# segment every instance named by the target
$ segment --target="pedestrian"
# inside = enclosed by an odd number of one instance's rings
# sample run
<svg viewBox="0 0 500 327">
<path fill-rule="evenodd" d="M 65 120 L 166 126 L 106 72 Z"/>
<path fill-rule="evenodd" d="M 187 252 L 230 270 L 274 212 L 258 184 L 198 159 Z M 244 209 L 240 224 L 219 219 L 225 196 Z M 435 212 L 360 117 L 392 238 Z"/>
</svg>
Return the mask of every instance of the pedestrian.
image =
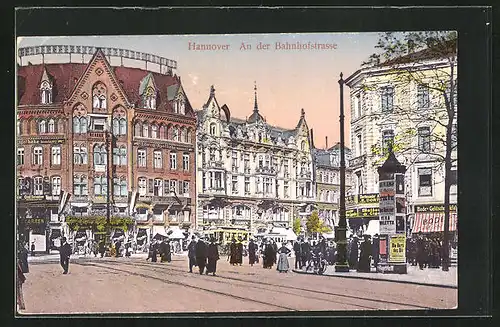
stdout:
<svg viewBox="0 0 500 327">
<path fill-rule="evenodd" d="M 375 234 L 373 239 L 372 246 L 372 256 L 374 264 L 374 267 L 377 269 L 379 261 L 380 261 L 379 252 L 380 254 L 380 242 L 379 235 L 377 234 Z"/>
<path fill-rule="evenodd" d="M 206 274 L 212 273 L 214 277 L 216 275 L 216 271 L 217 261 L 218 260 L 220 259 L 217 245 L 215 242 L 215 238 L 212 237 L 210 240 L 210 244 L 208 245 L 207 254 L 208 264 L 207 262 Z"/>
<path fill-rule="evenodd" d="M 131 242 L 129 242 L 125 244 L 125 256 L 128 258 L 130 258 L 131 254 L 130 252 Z"/>
<path fill-rule="evenodd" d="M 324 255 L 326 256 L 326 251 L 327 247 L 326 240 L 324 237 L 321 237 L 321 239 L 318 245 L 319 247 L 320 252 Z"/>
<path fill-rule="evenodd" d="M 32 241 L 31 248 L 31 256 L 34 256 L 35 254 L 35 249 L 36 247 L 35 248 L 35 243 L 36 242 Z"/>
<path fill-rule="evenodd" d="M 166 245 L 165 252 L 166 250 L 165 257 L 167 262 L 170 263 L 172 260 L 172 251 L 170 241 L 168 238 L 166 241 Z"/>
<path fill-rule="evenodd" d="M 301 255 L 302 257 L 301 250 L 301 244 L 298 239 L 294 244 L 293 247 L 295 255 L 295 269 L 302 269 L 302 264 Z"/>
<path fill-rule="evenodd" d="M 59 247 L 60 257 L 60 263 L 63 269 L 63 274 L 67 274 L 69 269 L 69 261 L 72 251 L 70 245 L 66 242 L 66 237 L 62 237 L 62 241 L 61 239 L 62 244 L 60 248 Z"/>
<path fill-rule="evenodd" d="M 96 258 L 99 251 L 97 242 L 94 239 L 92 242 L 92 253 L 94 254 L 94 258 L 95 256 Z"/>
<path fill-rule="evenodd" d="M 154 246 L 154 242 L 152 240 L 149 246 L 148 252 L 148 256 L 146 260 L 149 261 L 147 260 L 152 259 L 152 255 Z"/>
<path fill-rule="evenodd" d="M 273 243 L 270 240 L 266 245 L 265 251 L 264 268 L 271 269 L 276 261 L 276 252 L 274 249 Z"/>
<path fill-rule="evenodd" d="M 199 270 L 200 274 L 203 274 L 206 265 L 207 257 L 207 245 L 202 238 L 196 243 L 195 252 L 196 256 L 196 260 Z"/>
<path fill-rule="evenodd" d="M 425 259 L 425 241 L 420 231 L 415 245 L 416 247 L 416 259 L 420 270 L 423 270 Z"/>
<path fill-rule="evenodd" d="M 351 247 L 351 249 L 349 259 L 349 263 L 350 269 L 357 269 L 358 263 L 358 238 L 357 236 L 354 236 L 352 240 Z"/>
<path fill-rule="evenodd" d="M 309 243 L 307 239 L 305 239 L 303 243 L 301 245 L 301 251 L 302 267 L 307 267 L 308 261 L 309 261 L 311 248 Z"/>
<path fill-rule="evenodd" d="M 283 273 L 287 273 L 290 268 L 289 266 L 288 255 L 291 251 L 283 244 L 279 250 L 278 248 L 279 257 L 277 265 L 277 269 L 280 273 L 285 272 Z"/>
<path fill-rule="evenodd" d="M 18 261 L 17 266 L 17 276 L 16 280 L 17 296 L 17 301 L 18 309 L 20 310 L 24 310 L 25 308 L 24 295 L 23 297 L 22 284 L 25 282 L 26 278 L 22 270 L 20 261 Z"/>
<path fill-rule="evenodd" d="M 189 268 L 189 272 L 192 273 L 192 267 L 197 265 L 196 262 L 196 251 L 195 253 L 196 246 L 196 242 L 195 237 L 193 234 L 191 241 L 188 246 L 188 250 Z"/>
<path fill-rule="evenodd" d="M 18 252 L 18 256 L 19 262 L 21 266 L 21 269 L 23 273 L 29 273 L 28 256 L 28 251 L 19 241 L 18 245 L 19 249 Z"/>
<path fill-rule="evenodd" d="M 255 244 L 253 239 L 250 239 L 248 247 L 249 261 L 249 263 L 252 267 L 253 265 L 253 264 L 257 262 L 256 257 L 256 253 L 258 246 Z"/>
<path fill-rule="evenodd" d="M 372 244 L 370 240 L 370 236 L 368 235 L 364 235 L 364 240 L 361 244 L 360 249 L 360 254 L 359 263 L 357 269 L 358 272 L 367 272 L 369 273 L 371 271 L 370 266 L 371 262 Z"/>
<path fill-rule="evenodd" d="M 243 258 L 243 245 L 242 240 L 243 239 L 239 238 L 237 243 L 236 244 L 236 264 L 238 264 L 241 266 L 243 261 L 242 256 Z"/>
<path fill-rule="evenodd" d="M 158 244 L 154 242 L 152 245 L 151 257 L 151 261 L 153 262 L 157 262 L 157 257 L 159 245 Z"/>
<path fill-rule="evenodd" d="M 238 251 L 235 238 L 233 238 L 229 246 L 229 261 L 231 265 L 236 265 L 238 262 L 238 255 L 237 251 Z"/>
<path fill-rule="evenodd" d="M 105 244 L 104 240 L 101 240 L 99 243 L 99 252 L 101 256 L 101 258 L 103 258 L 105 253 Z"/>
<path fill-rule="evenodd" d="M 166 261 L 167 245 L 165 241 L 166 240 L 162 240 L 159 246 L 160 258 L 160 262 L 162 262 L 162 263 Z"/>
</svg>

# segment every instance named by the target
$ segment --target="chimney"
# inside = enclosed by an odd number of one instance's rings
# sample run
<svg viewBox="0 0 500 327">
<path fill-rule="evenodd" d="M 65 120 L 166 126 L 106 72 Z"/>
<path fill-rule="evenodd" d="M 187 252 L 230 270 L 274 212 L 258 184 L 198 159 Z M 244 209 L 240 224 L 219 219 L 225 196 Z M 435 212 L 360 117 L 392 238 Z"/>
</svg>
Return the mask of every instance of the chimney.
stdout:
<svg viewBox="0 0 500 327">
<path fill-rule="evenodd" d="M 310 131 L 311 143 L 310 141 L 310 146 L 313 150 L 315 148 L 314 145 L 314 137 L 313 130 L 311 127 Z"/>
<path fill-rule="evenodd" d="M 325 149 L 328 149 L 328 136 L 325 136 Z"/>
</svg>

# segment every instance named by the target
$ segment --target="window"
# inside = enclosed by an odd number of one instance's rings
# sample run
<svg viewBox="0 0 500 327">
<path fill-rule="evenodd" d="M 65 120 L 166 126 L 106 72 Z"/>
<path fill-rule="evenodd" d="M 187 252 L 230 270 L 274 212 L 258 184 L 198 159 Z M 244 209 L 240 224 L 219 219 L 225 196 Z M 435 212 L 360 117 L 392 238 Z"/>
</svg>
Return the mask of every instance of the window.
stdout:
<svg viewBox="0 0 500 327">
<path fill-rule="evenodd" d="M 53 146 L 51 150 L 52 154 L 52 159 L 51 161 L 52 165 L 60 165 L 61 163 L 61 147 L 57 146 Z"/>
<path fill-rule="evenodd" d="M 50 133 L 54 133 L 55 131 L 55 123 L 53 119 L 50 119 L 48 125 L 48 132 Z"/>
<path fill-rule="evenodd" d="M 355 108 L 355 114 L 357 118 L 361 117 L 362 113 L 361 92 L 355 96 L 355 104 L 354 102 Z"/>
<path fill-rule="evenodd" d="M 304 141 L 302 141 L 301 144 L 301 150 L 304 151 L 305 149 L 306 142 Z"/>
<path fill-rule="evenodd" d="M 141 127 L 140 123 L 135 123 L 134 126 L 134 136 L 136 136 L 140 137 L 141 135 Z"/>
<path fill-rule="evenodd" d="M 143 126 L 143 129 L 142 136 L 148 138 L 149 136 L 149 125 L 145 124 L 143 124 L 142 128 Z"/>
<path fill-rule="evenodd" d="M 394 91 L 393 87 L 388 86 L 386 87 L 382 87 L 381 100 L 381 109 L 383 113 L 391 113 L 393 110 L 393 103 Z"/>
<path fill-rule="evenodd" d="M 429 152 L 430 150 L 430 128 L 428 127 L 420 127 L 422 128 L 418 128 L 418 149 L 421 151 L 425 152 Z"/>
<path fill-rule="evenodd" d="M 159 179 L 155 179 L 154 182 L 154 195 L 157 196 L 163 196 L 163 180 Z"/>
<path fill-rule="evenodd" d="M 258 167 L 261 168 L 263 167 L 263 155 L 259 155 L 258 160 Z"/>
<path fill-rule="evenodd" d="M 96 196 L 103 195 L 107 195 L 107 178 L 104 176 L 97 176 L 95 177 L 94 178 L 94 195 L 98 195 Z"/>
<path fill-rule="evenodd" d="M 394 143 L 394 131 L 392 130 L 385 130 L 384 132 L 383 130 L 382 136 L 383 150 L 384 154 L 387 154 L 389 149 L 389 145 L 391 145 L 391 147 Z"/>
<path fill-rule="evenodd" d="M 452 170 L 450 171 L 450 175 L 449 177 L 451 186 L 450 187 L 450 194 L 457 194 L 458 178 L 457 174 L 457 170 Z"/>
<path fill-rule="evenodd" d="M 82 134 L 87 132 L 87 119 L 84 117 L 74 117 L 73 120 L 73 133 L 76 134 Z"/>
<path fill-rule="evenodd" d="M 162 168 L 162 154 L 161 150 L 155 150 L 154 153 L 154 168 Z"/>
<path fill-rule="evenodd" d="M 172 190 L 176 191 L 177 189 L 177 180 L 170 180 L 170 190 Z"/>
<path fill-rule="evenodd" d="M 137 161 L 138 167 L 146 167 L 147 163 L 146 156 L 146 150 L 144 149 L 138 149 Z"/>
<path fill-rule="evenodd" d="M 43 163 L 43 148 L 41 147 L 34 147 L 33 152 L 33 164 L 36 165 L 42 165 Z"/>
<path fill-rule="evenodd" d="M 288 177 L 289 171 L 289 161 L 288 159 L 284 159 L 283 163 L 284 165 L 284 176 L 287 177 Z"/>
<path fill-rule="evenodd" d="M 209 149 L 209 153 L 210 161 L 212 162 L 216 161 L 215 148 L 211 148 Z"/>
<path fill-rule="evenodd" d="M 146 195 L 147 191 L 147 180 L 144 178 L 139 178 L 138 181 L 138 187 L 139 195 L 144 196 Z"/>
<path fill-rule="evenodd" d="M 124 197 L 128 195 L 126 178 L 121 177 L 123 178 L 114 178 L 113 181 L 113 194 L 116 196 Z"/>
<path fill-rule="evenodd" d="M 181 136 L 180 141 L 182 142 L 186 142 L 187 144 L 187 130 L 185 128 L 181 128 Z"/>
<path fill-rule="evenodd" d="M 120 157 L 120 149 L 118 148 L 113 148 L 113 165 L 119 165 Z"/>
<path fill-rule="evenodd" d="M 183 170 L 185 171 L 189 171 L 189 154 L 183 154 Z"/>
<path fill-rule="evenodd" d="M 429 96 L 429 90 L 427 85 L 418 85 L 417 90 L 417 100 L 418 108 L 429 108 L 430 103 Z"/>
<path fill-rule="evenodd" d="M 250 155 L 247 153 L 245 153 L 244 156 L 244 171 L 246 174 L 250 173 Z"/>
<path fill-rule="evenodd" d="M 418 192 L 419 196 L 432 196 L 432 169 L 430 168 L 418 168 L 419 187 Z"/>
<path fill-rule="evenodd" d="M 269 194 L 272 193 L 272 182 L 270 178 L 264 178 L 264 192 L 265 194 Z"/>
<path fill-rule="evenodd" d="M 52 102 L 52 89 L 50 85 L 47 81 L 43 81 L 40 90 L 41 88 L 41 103 L 44 104 L 51 104 Z"/>
<path fill-rule="evenodd" d="M 151 128 L 151 137 L 155 139 L 158 138 L 158 127 L 155 125 L 154 124 Z"/>
<path fill-rule="evenodd" d="M 357 178 L 356 179 L 357 188 L 358 194 L 363 194 L 364 192 L 363 182 L 362 175 L 361 171 L 359 171 L 355 173 Z"/>
<path fill-rule="evenodd" d="M 127 131 L 127 122 L 125 118 L 121 118 L 119 121 L 119 135 L 126 135 Z"/>
<path fill-rule="evenodd" d="M 124 118 L 117 117 L 113 118 L 113 135 L 126 135 L 126 119 Z"/>
<path fill-rule="evenodd" d="M 265 167 L 268 168 L 270 167 L 270 157 L 271 156 L 267 155 L 265 157 Z"/>
<path fill-rule="evenodd" d="M 210 135 L 215 135 L 216 133 L 216 125 L 215 123 L 211 123 L 210 126 Z"/>
<path fill-rule="evenodd" d="M 237 176 L 232 176 L 232 192 L 233 194 L 238 193 L 238 180 Z"/>
<path fill-rule="evenodd" d="M 87 150 L 85 146 L 80 146 L 74 145 L 73 154 L 74 160 L 74 164 L 87 164 Z"/>
<path fill-rule="evenodd" d="M 74 194 L 75 196 L 79 196 L 88 195 L 88 185 L 87 187 L 88 182 L 87 177 L 83 175 L 79 176 L 75 175 L 74 177 L 73 188 Z"/>
<path fill-rule="evenodd" d="M 262 188 L 261 179 L 262 178 L 258 177 L 256 179 L 256 184 L 255 189 L 256 187 L 256 193 L 262 193 Z"/>
<path fill-rule="evenodd" d="M 38 177 L 34 177 L 34 195 L 43 195 L 43 180 L 41 176 L 36 176 Z"/>
<path fill-rule="evenodd" d="M 57 176 L 56 177 L 52 177 L 52 195 L 56 196 L 60 195 L 61 187 L 61 177 Z"/>
<path fill-rule="evenodd" d="M 92 120 L 93 124 L 93 130 L 98 131 L 104 131 L 105 129 L 106 124 L 106 120 L 103 118 L 96 118 Z"/>
<path fill-rule="evenodd" d="M 184 181 L 183 184 L 183 194 L 189 195 L 189 181 Z"/>
<path fill-rule="evenodd" d="M 44 120 L 40 120 L 38 124 L 39 133 L 46 133 L 46 121 Z"/>
<path fill-rule="evenodd" d="M 248 194 L 246 195 L 250 194 L 250 179 L 249 177 L 245 177 L 245 187 L 244 185 L 245 189 L 245 194 Z"/>
<path fill-rule="evenodd" d="M 97 144 L 93 146 L 95 147 L 94 148 L 93 152 L 94 156 L 94 165 L 106 165 L 107 161 L 107 155 L 105 145 L 101 145 Z"/>
<path fill-rule="evenodd" d="M 24 148 L 18 148 L 17 153 L 17 165 L 24 165 Z"/>
<path fill-rule="evenodd" d="M 357 134 L 356 139 L 356 152 L 357 156 L 361 156 L 363 151 L 362 136 L 361 134 Z"/>
<path fill-rule="evenodd" d="M 178 105 L 179 109 L 179 113 L 181 114 L 185 114 L 185 104 L 183 100 L 180 100 Z"/>
<path fill-rule="evenodd" d="M 102 83 L 98 83 L 93 87 L 92 91 L 93 97 L 93 108 L 102 109 L 106 109 L 106 88 L 104 84 Z"/>
<path fill-rule="evenodd" d="M 189 129 L 186 131 L 185 138 L 185 143 L 191 143 L 191 129 Z"/>
<path fill-rule="evenodd" d="M 177 169 L 177 157 L 176 153 L 170 153 L 170 169 L 175 170 Z"/>
<path fill-rule="evenodd" d="M 238 166 L 238 162 L 237 151 L 232 151 L 232 168 L 233 172 L 237 171 Z"/>
<path fill-rule="evenodd" d="M 177 141 L 178 143 L 179 139 L 179 132 L 178 127 L 173 127 L 172 132 L 172 137 L 173 141 Z"/>
<path fill-rule="evenodd" d="M 284 197 L 287 198 L 289 197 L 289 183 L 290 182 L 286 181 L 284 183 Z"/>
<path fill-rule="evenodd" d="M 452 123 L 451 140 L 451 144 L 452 150 L 456 149 L 457 145 L 458 138 L 457 137 L 457 125 L 455 122 L 453 125 Z"/>
<path fill-rule="evenodd" d="M 144 95 L 143 99 L 144 107 L 148 109 L 156 109 L 156 93 L 154 89 L 150 87 L 149 86 L 144 94 Z"/>
</svg>

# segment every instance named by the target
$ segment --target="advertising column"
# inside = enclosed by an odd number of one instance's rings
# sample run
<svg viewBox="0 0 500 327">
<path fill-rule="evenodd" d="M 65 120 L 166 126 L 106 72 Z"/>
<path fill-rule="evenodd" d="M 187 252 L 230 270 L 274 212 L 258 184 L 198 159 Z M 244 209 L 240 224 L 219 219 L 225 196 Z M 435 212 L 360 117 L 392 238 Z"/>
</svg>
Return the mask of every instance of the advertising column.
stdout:
<svg viewBox="0 0 500 327">
<path fill-rule="evenodd" d="M 407 274 L 406 255 L 406 228 L 405 224 L 406 210 L 404 187 L 404 174 L 407 168 L 398 162 L 391 150 L 388 158 L 382 166 L 378 168 L 379 178 L 379 203 L 380 243 L 380 262 L 377 268 L 377 272 Z"/>
</svg>

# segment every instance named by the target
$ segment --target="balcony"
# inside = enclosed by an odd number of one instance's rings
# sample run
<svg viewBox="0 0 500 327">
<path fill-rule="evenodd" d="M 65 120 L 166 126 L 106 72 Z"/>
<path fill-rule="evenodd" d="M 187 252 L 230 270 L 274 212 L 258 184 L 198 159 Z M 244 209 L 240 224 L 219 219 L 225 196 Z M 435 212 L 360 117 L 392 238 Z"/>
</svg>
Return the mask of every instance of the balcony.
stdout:
<svg viewBox="0 0 500 327">
<path fill-rule="evenodd" d="M 261 167 L 257 167 L 256 170 L 256 174 L 263 174 L 270 175 L 274 175 L 276 174 L 276 170 L 274 168 L 270 167 L 263 166 Z"/>
<path fill-rule="evenodd" d="M 353 169 L 359 168 L 364 166 L 366 163 L 366 155 L 362 155 L 349 160 L 349 167 Z"/>
<path fill-rule="evenodd" d="M 309 171 L 305 172 L 300 172 L 300 174 L 298 174 L 297 178 L 299 179 L 306 180 L 310 180 L 312 176 L 311 172 L 307 172 Z"/>
<path fill-rule="evenodd" d="M 202 167 L 210 169 L 210 168 L 215 169 L 224 169 L 224 163 L 221 161 L 209 161 L 205 163 L 203 163 Z"/>
</svg>

